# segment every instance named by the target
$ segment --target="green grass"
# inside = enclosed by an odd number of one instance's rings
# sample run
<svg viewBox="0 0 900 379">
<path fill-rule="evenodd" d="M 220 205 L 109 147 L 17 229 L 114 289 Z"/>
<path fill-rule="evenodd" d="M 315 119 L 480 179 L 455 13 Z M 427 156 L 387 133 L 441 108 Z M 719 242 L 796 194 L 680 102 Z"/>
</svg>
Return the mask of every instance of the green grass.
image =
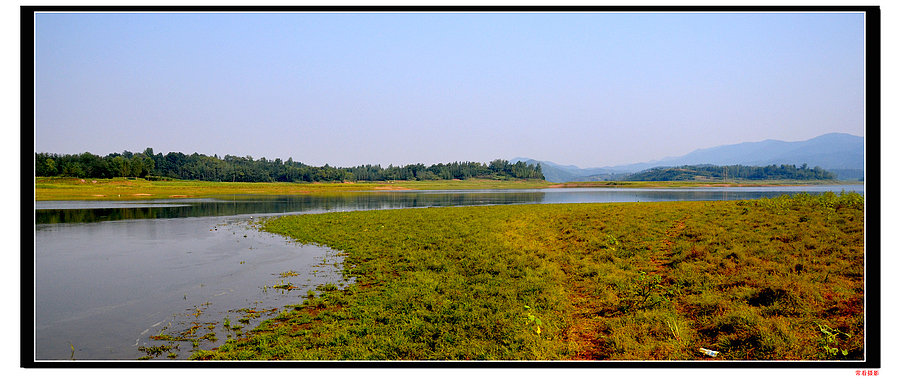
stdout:
<svg viewBox="0 0 900 379">
<path fill-rule="evenodd" d="M 417 181 L 364 182 L 354 183 L 242 183 L 193 181 L 181 180 L 155 181 L 122 178 L 106 179 L 48 178 L 40 177 L 35 179 L 35 200 L 132 200 L 183 197 L 209 197 L 238 194 L 277 195 L 290 195 L 336 193 L 352 191 L 391 190 L 413 189 L 420 190 L 493 189 L 547 188 L 550 182 L 536 180 L 495 180 L 477 179 L 463 180 Z"/>
<path fill-rule="evenodd" d="M 214 350 L 196 352 L 192 359 L 389 360 L 745 360 L 804 360 L 863 359 L 864 218 L 862 197 L 856 194 L 830 195 L 800 195 L 752 201 L 533 205 L 408 209 L 287 216 L 267 221 L 264 230 L 289 236 L 301 242 L 323 244 L 344 252 L 344 274 L 356 280 L 344 290 L 329 287 L 245 335 Z M 714 358 L 700 353 L 700 347 L 721 352 Z"/>
</svg>

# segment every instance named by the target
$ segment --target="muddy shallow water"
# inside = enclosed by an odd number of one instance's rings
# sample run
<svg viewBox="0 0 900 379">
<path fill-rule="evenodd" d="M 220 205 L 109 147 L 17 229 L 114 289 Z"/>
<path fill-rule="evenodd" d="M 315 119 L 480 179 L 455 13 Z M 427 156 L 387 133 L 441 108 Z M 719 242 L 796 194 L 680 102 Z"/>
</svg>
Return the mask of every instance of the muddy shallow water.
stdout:
<svg viewBox="0 0 900 379">
<path fill-rule="evenodd" d="M 74 359 L 133 359 L 144 355 L 137 347 L 159 345 L 161 341 L 150 340 L 150 336 L 162 333 L 177 336 L 197 322 L 205 326 L 216 322 L 220 327 L 227 317 L 235 326 L 246 314 L 240 308 L 260 311 L 301 303 L 307 291 L 327 282 L 344 285 L 338 270 L 340 260 L 335 251 L 322 247 L 294 244 L 279 236 L 256 230 L 247 216 L 234 216 L 151 220 L 134 220 L 94 223 L 37 225 L 35 232 L 35 358 L 40 359 L 71 359 L 74 353 Z M 295 285 L 299 290 L 287 291 L 273 289 L 282 279 Z M 222 328 L 211 330 L 204 328 L 204 333 L 213 332 L 221 343 L 229 334 Z M 192 344 L 182 343 L 178 355 L 189 356 Z M 294 270 L 299 275 L 282 278 L 279 274 Z M 217 344 L 204 340 L 199 347 L 207 348 Z M 253 329 L 253 324 L 246 324 L 245 330 Z"/>
<path fill-rule="evenodd" d="M 341 288 L 347 284 L 340 274 L 340 253 L 324 247 L 296 244 L 280 236 L 258 231 L 256 225 L 260 218 L 288 214 L 417 207 L 500 204 L 753 199 L 797 192 L 852 191 L 863 193 L 863 186 L 670 189 L 568 189 L 530 190 L 406 191 L 310 196 L 235 196 L 212 199 L 184 199 L 105 202 L 101 201 L 35 202 L 34 257 L 34 358 L 41 360 L 81 360 L 136 359 L 146 355 L 146 348 L 172 343 L 150 338 L 162 334 L 196 339 L 205 336 L 196 346 L 191 342 L 178 342 L 173 356 L 185 360 L 195 349 L 210 349 L 255 327 L 261 320 L 278 314 L 290 305 L 301 303 L 316 286 L 331 282 Z M 290 291 L 272 288 L 285 282 L 298 288 Z M 165 352 L 156 359 L 166 359 L 170 352 Z"/>
</svg>

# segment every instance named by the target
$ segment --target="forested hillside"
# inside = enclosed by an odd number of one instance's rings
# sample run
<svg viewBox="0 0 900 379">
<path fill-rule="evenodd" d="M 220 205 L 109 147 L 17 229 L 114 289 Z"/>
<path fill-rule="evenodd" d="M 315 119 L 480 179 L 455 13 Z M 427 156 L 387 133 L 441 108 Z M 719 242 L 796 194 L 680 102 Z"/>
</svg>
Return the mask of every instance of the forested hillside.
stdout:
<svg viewBox="0 0 900 379">
<path fill-rule="evenodd" d="M 793 165 L 746 166 L 740 165 L 723 166 L 707 165 L 692 165 L 673 167 L 657 167 L 637 173 L 625 176 L 622 180 L 629 181 L 684 181 L 707 180 L 742 179 L 751 180 L 826 180 L 835 179 L 833 174 L 817 166 L 811 169 L 805 163 L 799 168 Z"/>
<path fill-rule="evenodd" d="M 223 158 L 195 153 L 188 155 L 178 152 L 171 152 L 165 155 L 160 153 L 154 154 L 152 148 L 147 148 L 143 153 L 134 153 L 126 151 L 101 157 L 87 152 L 81 154 L 67 155 L 44 153 L 35 153 L 35 176 L 48 177 L 56 176 L 86 178 L 138 177 L 152 179 L 162 179 L 166 178 L 192 180 L 247 182 L 326 182 L 404 180 L 441 180 L 477 178 L 500 179 L 544 179 L 540 164 L 532 165 L 519 162 L 512 164 L 506 160 L 498 159 L 486 164 L 475 162 L 457 162 L 427 166 L 419 164 L 383 168 L 379 165 L 368 165 L 346 168 L 339 168 L 328 166 L 316 167 L 289 160 L 243 157 L 227 155 Z"/>
</svg>

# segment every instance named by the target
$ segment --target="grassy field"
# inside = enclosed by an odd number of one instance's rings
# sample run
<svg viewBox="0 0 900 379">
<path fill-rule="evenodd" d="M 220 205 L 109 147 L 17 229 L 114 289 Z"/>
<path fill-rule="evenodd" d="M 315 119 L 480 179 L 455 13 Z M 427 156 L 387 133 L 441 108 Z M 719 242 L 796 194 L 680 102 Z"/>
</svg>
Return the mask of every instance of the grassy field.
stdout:
<svg viewBox="0 0 900 379">
<path fill-rule="evenodd" d="M 511 180 L 507 181 L 480 179 L 458 180 L 370 182 L 350 183 L 239 183 L 172 180 L 168 181 L 150 181 L 142 179 L 88 179 L 39 177 L 35 179 L 35 200 L 130 200 L 193 197 L 209 197 L 238 194 L 280 195 L 331 192 L 385 190 L 453 190 L 476 189 L 513 189 L 591 187 L 686 187 L 709 186 L 756 186 L 779 185 L 830 184 L 838 182 L 798 182 L 794 181 L 729 183 L 693 182 L 589 182 L 553 183 L 540 180 Z"/>
<path fill-rule="evenodd" d="M 526 180 L 507 181 L 474 179 L 467 180 L 429 181 L 406 181 L 347 183 L 244 183 L 189 181 L 178 180 L 166 181 L 150 181 L 142 179 L 128 179 L 124 178 L 108 179 L 42 178 L 35 178 L 35 200 L 131 200 L 188 197 L 210 197 L 237 194 L 282 195 L 330 192 L 415 189 L 420 190 L 491 189 L 547 188 L 550 183 L 543 181 Z"/>
<path fill-rule="evenodd" d="M 267 220 L 263 228 L 304 242 L 326 245 L 345 252 L 343 273 L 356 281 L 344 289 L 327 284 L 239 340 L 230 340 L 214 351 L 197 351 L 191 359 L 390 360 L 859 360 L 864 354 L 864 199 L 858 194 L 835 195 L 830 193 L 748 201 L 531 205 L 409 209 L 289 216 Z M 700 347 L 717 351 L 715 357 L 702 354 Z"/>
</svg>

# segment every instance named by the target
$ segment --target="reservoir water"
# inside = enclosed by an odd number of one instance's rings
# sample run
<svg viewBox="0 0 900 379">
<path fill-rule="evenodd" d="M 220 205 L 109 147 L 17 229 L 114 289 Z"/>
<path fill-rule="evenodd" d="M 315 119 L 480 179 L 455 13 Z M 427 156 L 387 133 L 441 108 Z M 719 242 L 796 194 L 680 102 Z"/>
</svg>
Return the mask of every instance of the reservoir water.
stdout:
<svg viewBox="0 0 900 379">
<path fill-rule="evenodd" d="M 187 359 L 195 349 L 209 349 L 238 336 L 294 304 L 299 304 L 318 286 L 330 282 L 341 288 L 348 284 L 340 275 L 340 253 L 320 246 L 296 244 L 280 236 L 258 231 L 255 226 L 261 218 L 290 214 L 427 207 L 515 204 L 735 200 L 771 197 L 802 192 L 812 193 L 848 191 L 864 194 L 864 185 L 840 185 L 834 186 L 647 189 L 607 189 L 589 188 L 517 190 L 387 191 L 317 195 L 275 196 L 225 196 L 217 198 L 125 201 L 43 201 L 34 203 L 34 360 L 129 360 L 147 356 L 148 348 L 172 343 L 153 338 L 165 335 L 197 340 L 174 343 L 176 349 L 162 353 L 158 359 Z M 288 282 L 297 289 L 283 290 L 274 287 Z"/>
</svg>

